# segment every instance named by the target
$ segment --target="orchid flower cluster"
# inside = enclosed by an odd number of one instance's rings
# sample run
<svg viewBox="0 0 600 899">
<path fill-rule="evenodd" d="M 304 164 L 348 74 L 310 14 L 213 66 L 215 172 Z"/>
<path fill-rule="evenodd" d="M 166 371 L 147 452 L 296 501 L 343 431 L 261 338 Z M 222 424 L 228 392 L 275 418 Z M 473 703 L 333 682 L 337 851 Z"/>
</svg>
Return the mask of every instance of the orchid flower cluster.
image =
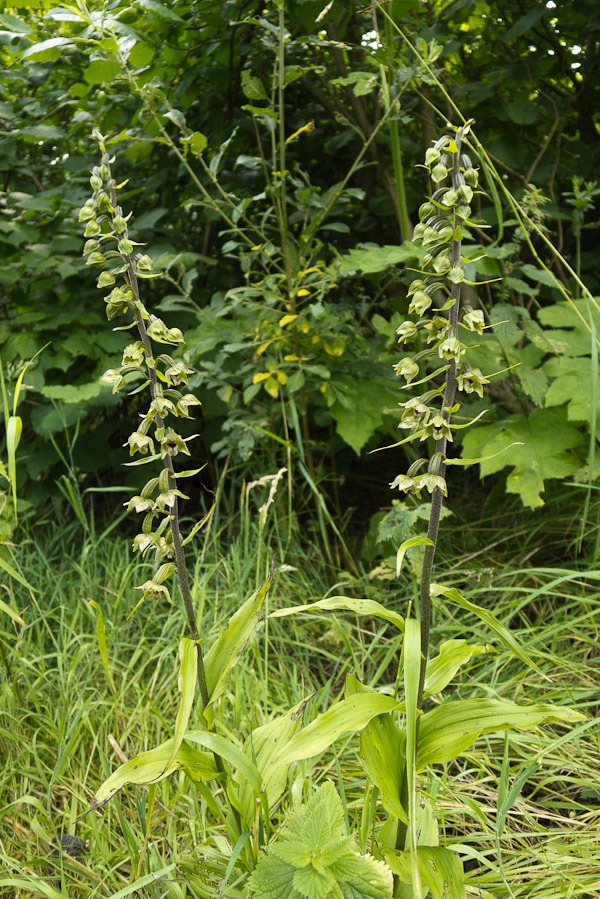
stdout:
<svg viewBox="0 0 600 899">
<path fill-rule="evenodd" d="M 137 328 L 137 338 L 124 349 L 120 368 L 105 373 L 102 380 L 112 385 L 113 394 L 132 386 L 132 382 L 143 379 L 130 393 L 138 393 L 149 387 L 150 403 L 137 428 L 128 439 L 129 455 L 146 457 L 129 464 L 137 465 L 161 459 L 163 466 L 160 475 L 150 479 L 141 492 L 124 505 L 144 515 L 141 532 L 135 538 L 133 548 L 141 553 L 154 552 L 156 560 L 163 562 L 152 578 L 138 588 L 142 591 L 142 598 L 133 611 L 147 598 L 171 598 L 165 583 L 177 568 L 180 580 L 186 574 L 183 547 L 192 537 L 200 525 L 184 540 L 179 532 L 178 500 L 188 498 L 178 487 L 178 480 L 196 474 L 201 469 L 175 472 L 172 459 L 179 454 L 191 455 L 186 443 L 193 437 L 183 438 L 169 423 L 175 418 L 191 418 L 190 410 L 201 403 L 192 393 L 181 392 L 193 370 L 166 352 L 156 354 L 156 345 L 181 345 L 185 341 L 180 329 L 167 327 L 162 320 L 149 313 L 140 298 L 139 280 L 154 277 L 152 260 L 147 254 L 133 252 L 138 243 L 129 238 L 128 225 L 132 213 L 125 215 L 117 200 L 117 192 L 125 184 L 117 185 L 111 173 L 112 160 L 106 150 L 104 137 L 95 129 L 93 135 L 101 151 L 101 163 L 93 168 L 90 183 L 93 193 L 79 213 L 79 221 L 85 224 L 85 244 L 83 253 L 87 264 L 102 269 L 96 285 L 101 289 L 112 288 L 105 298 L 107 319 L 129 316 L 132 321 L 118 330 Z"/>
<path fill-rule="evenodd" d="M 400 443 L 431 438 L 435 441 L 435 451 L 429 461 L 422 458 L 413 463 L 406 474 L 398 475 L 390 487 L 419 496 L 424 488 L 432 494 L 438 489 L 445 497 L 447 490 L 444 475 L 447 443 L 453 439 L 453 429 L 467 426 L 451 424 L 451 417 L 461 406 L 455 399 L 456 391 L 483 396 L 483 388 L 489 381 L 478 368 L 470 368 L 464 361 L 466 347 L 459 339 L 460 328 L 482 334 L 484 326 L 483 311 L 461 304 L 461 285 L 466 282 L 462 251 L 463 229 L 473 223 L 471 205 L 478 183 L 478 172 L 468 155 L 462 151 L 463 139 L 467 136 L 472 122 L 468 122 L 452 135 L 444 133 L 426 153 L 425 166 L 434 185 L 432 194 L 419 210 L 419 221 L 414 230 L 413 240 L 419 240 L 426 251 L 419 276 L 409 286 L 409 314 L 421 316 L 417 321 L 405 320 L 396 331 L 401 347 L 419 340 L 424 348 L 401 359 L 394 367 L 396 374 L 404 379 L 406 386 L 433 383 L 431 389 L 400 404 L 403 410 L 399 427 L 411 433 Z"/>
</svg>

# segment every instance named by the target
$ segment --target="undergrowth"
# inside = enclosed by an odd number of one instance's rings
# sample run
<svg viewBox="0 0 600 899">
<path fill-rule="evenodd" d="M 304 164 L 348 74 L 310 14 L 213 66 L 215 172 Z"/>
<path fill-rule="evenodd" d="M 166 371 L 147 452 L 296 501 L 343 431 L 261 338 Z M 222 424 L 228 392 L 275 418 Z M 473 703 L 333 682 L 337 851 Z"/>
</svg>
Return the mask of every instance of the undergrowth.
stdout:
<svg viewBox="0 0 600 899">
<path fill-rule="evenodd" d="M 53 838 L 75 831 L 76 820 L 100 784 L 124 757 L 154 746 L 169 733 L 176 710 L 176 647 L 185 625 L 167 606 L 158 604 L 151 615 L 126 620 L 144 564 L 131 561 L 127 546 L 117 541 L 81 545 L 74 526 L 38 529 L 29 526 L 29 534 L 15 551 L 22 572 L 37 592 L 30 597 L 19 587 L 15 597 L 28 625 L 25 629 L 3 618 L 0 753 L 4 761 L 0 777 L 0 895 L 10 897 L 192 897 L 201 896 L 208 876 L 212 896 L 237 896 L 234 880 L 226 881 L 218 864 L 223 848 L 211 812 L 212 794 L 190 786 L 181 775 L 160 782 L 150 811 L 148 791 L 133 787 L 101 812 L 85 815 L 76 832 L 90 846 L 77 857 L 53 855 Z M 597 773 L 600 757 L 596 724 L 600 594 L 599 571 L 532 567 L 527 546 L 520 556 L 505 549 L 511 534 L 506 527 L 486 530 L 447 578 L 475 602 L 488 607 L 526 643 L 533 658 L 550 680 L 522 676 L 523 666 L 505 652 L 475 657 L 453 687 L 453 694 L 464 699 L 484 690 L 488 696 L 560 703 L 585 711 L 588 717 L 568 734 L 541 738 L 534 732 L 487 737 L 459 760 L 430 773 L 426 789 L 437 800 L 446 845 L 457 847 L 465 862 L 468 897 L 591 897 L 600 891 L 597 839 L 600 815 Z M 314 691 L 314 709 L 325 708 L 350 669 L 366 683 L 376 682 L 398 643 L 392 629 L 368 618 L 351 628 L 341 617 L 326 615 L 300 627 L 293 619 L 274 620 L 256 637 L 235 670 L 224 728 L 234 731 L 256 728 Z M 207 641 L 254 585 L 256 573 L 247 560 L 256 557 L 257 528 L 213 541 L 192 581 Z M 315 763 L 299 762 L 279 820 L 310 795 L 309 784 L 333 779 L 342 798 L 348 831 L 357 831 L 363 852 L 372 838 L 365 809 L 376 797 L 366 793 L 354 742 L 347 738 Z M 309 567 L 297 536 L 286 554 L 271 597 L 271 606 L 321 599 L 335 586 L 336 572 L 313 558 Z M 398 595 L 410 598 L 416 587 L 407 572 L 398 585 L 344 575 L 343 590 L 398 606 Z M 459 607 L 438 616 L 433 608 L 433 640 L 469 637 L 485 642 L 485 628 Z M 104 615 L 110 680 L 104 670 L 96 634 L 97 614 L 90 604 L 92 599 Z M 213 878 L 194 869 L 194 851 L 199 845 L 215 854 Z M 442 540 L 441 558 L 455 549 Z"/>
</svg>

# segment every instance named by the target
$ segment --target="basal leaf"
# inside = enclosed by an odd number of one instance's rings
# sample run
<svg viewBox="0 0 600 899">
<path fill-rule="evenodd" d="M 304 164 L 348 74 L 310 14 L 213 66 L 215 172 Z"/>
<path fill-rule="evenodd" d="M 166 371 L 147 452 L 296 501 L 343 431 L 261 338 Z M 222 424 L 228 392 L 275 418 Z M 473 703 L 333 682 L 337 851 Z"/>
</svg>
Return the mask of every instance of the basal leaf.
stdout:
<svg viewBox="0 0 600 899">
<path fill-rule="evenodd" d="M 580 463 L 573 451 L 582 445 L 582 436 L 578 429 L 568 422 L 566 410 L 560 409 L 537 409 L 529 416 L 513 415 L 491 425 L 474 428 L 466 432 L 463 444 L 463 452 L 466 457 L 486 457 L 479 467 L 482 477 L 508 466 L 512 469 L 507 481 L 507 492 L 518 494 L 525 506 L 536 508 L 544 504 L 541 494 L 545 489 L 545 480 L 552 478 L 564 478 L 573 474 L 579 469 Z"/>
</svg>

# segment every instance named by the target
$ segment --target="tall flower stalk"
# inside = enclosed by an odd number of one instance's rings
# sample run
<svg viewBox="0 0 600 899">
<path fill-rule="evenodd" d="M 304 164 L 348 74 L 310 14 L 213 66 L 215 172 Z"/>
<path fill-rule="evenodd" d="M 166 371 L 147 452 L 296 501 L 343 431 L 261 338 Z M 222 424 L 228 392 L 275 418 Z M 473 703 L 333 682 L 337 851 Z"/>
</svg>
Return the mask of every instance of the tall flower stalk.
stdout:
<svg viewBox="0 0 600 899">
<path fill-rule="evenodd" d="M 484 325 L 483 313 L 461 303 L 461 285 L 466 281 L 462 253 L 463 229 L 471 223 L 471 203 L 478 184 L 478 173 L 462 146 L 472 122 L 457 129 L 455 135 L 445 134 L 426 153 L 425 166 L 435 187 L 419 211 L 419 220 L 412 239 L 420 241 L 426 250 L 419 276 L 409 287 L 409 312 L 421 316 L 417 321 L 407 320 L 397 330 L 400 345 L 411 344 L 420 337 L 425 337 L 425 348 L 403 358 L 395 366 L 396 373 L 405 380 L 407 387 L 418 377 L 417 384 L 432 384 L 426 392 L 401 404 L 403 411 L 399 427 L 410 432 L 403 442 L 432 439 L 436 442 L 430 460 L 420 458 L 411 466 L 407 474 L 398 476 L 391 486 L 406 493 L 420 495 L 424 488 L 431 494 L 431 508 L 420 583 L 420 602 L 421 660 L 418 700 L 418 707 L 422 708 L 426 668 L 429 655 L 431 615 L 431 581 L 442 509 L 447 490 L 445 479 L 448 443 L 452 440 L 452 416 L 461 406 L 456 400 L 457 391 L 483 395 L 483 386 L 488 382 L 479 369 L 470 368 L 464 361 L 466 346 L 459 340 L 460 328 L 481 333 Z"/>
<path fill-rule="evenodd" d="M 143 382 L 134 392 L 149 388 L 150 404 L 137 428 L 128 439 L 131 456 L 138 455 L 146 458 L 132 464 L 161 460 L 163 468 L 159 476 L 150 479 L 139 495 L 129 500 L 128 508 L 144 514 L 142 529 L 134 541 L 134 549 L 144 555 L 154 551 L 156 560 L 162 562 L 153 577 L 140 586 L 142 598 L 133 611 L 147 598 L 171 598 L 166 583 L 176 571 L 187 619 L 189 636 L 197 645 L 197 679 L 203 709 L 210 703 L 197 619 L 191 593 L 184 548 L 201 525 L 197 525 L 185 539 L 181 532 L 179 518 L 179 499 L 188 499 L 178 487 L 179 480 L 196 474 L 200 469 L 176 472 L 173 459 L 180 454 L 190 455 L 187 442 L 169 423 L 174 418 L 191 418 L 190 410 L 201 403 L 192 393 L 183 393 L 179 387 L 186 385 L 192 370 L 166 353 L 156 353 L 157 345 L 180 345 L 185 341 L 179 328 L 168 328 L 162 320 L 149 313 L 140 298 L 139 280 L 153 277 L 152 261 L 148 255 L 133 252 L 136 244 L 128 235 L 128 224 L 131 214 L 125 216 L 118 202 L 118 187 L 112 175 L 110 158 L 103 137 L 96 129 L 93 134 L 101 151 L 101 165 L 93 167 L 90 184 L 94 193 L 81 209 L 79 220 L 85 224 L 86 243 L 83 251 L 88 263 L 102 269 L 96 285 L 100 288 L 112 288 L 105 299 L 108 320 L 127 315 L 134 320 L 124 328 L 135 327 L 139 338 L 124 349 L 120 369 L 105 372 L 104 380 L 113 385 L 113 394 L 129 387 L 134 380 L 142 378 Z"/>
</svg>

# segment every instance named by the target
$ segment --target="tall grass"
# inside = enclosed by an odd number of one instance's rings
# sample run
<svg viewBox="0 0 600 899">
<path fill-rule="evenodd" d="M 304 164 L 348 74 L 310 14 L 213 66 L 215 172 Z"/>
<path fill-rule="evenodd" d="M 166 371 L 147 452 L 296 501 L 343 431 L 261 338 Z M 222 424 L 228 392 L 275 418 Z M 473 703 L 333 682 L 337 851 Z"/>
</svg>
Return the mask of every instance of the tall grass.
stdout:
<svg viewBox="0 0 600 899">
<path fill-rule="evenodd" d="M 126 541 L 104 541 L 97 547 L 78 544 L 75 524 L 57 531 L 32 532 L 15 551 L 21 570 L 36 591 L 32 599 L 21 587 L 14 594 L 28 627 L 1 619 L 5 663 L 1 673 L 0 780 L 0 896 L 75 899 L 82 897 L 243 897 L 243 888 L 227 870 L 212 812 L 222 801 L 217 789 L 191 787 L 177 774 L 148 789 L 132 788 L 102 810 L 83 815 L 95 790 L 122 758 L 158 743 L 171 733 L 178 702 L 175 653 L 185 623 L 168 604 L 127 621 L 144 563 L 132 562 Z M 600 812 L 597 672 L 600 622 L 600 572 L 529 566 L 502 549 L 510 534 L 489 528 L 469 554 L 455 570 L 456 584 L 476 602 L 487 605 L 523 639 L 550 681 L 542 681 L 505 653 L 477 656 L 455 688 L 458 696 L 487 695 L 557 702 L 585 710 L 589 718 L 568 737 L 558 728 L 552 742 L 530 733 L 488 738 L 458 761 L 429 775 L 428 789 L 440 801 L 446 837 L 466 861 L 468 897 L 589 897 L 600 894 L 598 835 Z M 324 708 L 349 669 L 373 684 L 384 675 L 397 648 L 393 631 L 364 618 L 356 628 L 329 614 L 300 627 L 291 619 L 275 619 L 258 637 L 240 662 L 229 690 L 229 717 L 223 727 L 246 733 L 312 692 L 316 708 Z M 208 641 L 253 586 L 256 572 L 246 560 L 257 557 L 258 526 L 240 532 L 224 531 L 210 545 L 193 581 Z M 356 754 L 356 741 L 348 739 L 316 762 L 301 763 L 292 773 L 288 802 L 306 799 L 307 784 L 327 777 L 336 780 L 350 828 L 359 833 L 363 852 L 369 848 L 377 813 L 376 794 L 364 794 L 364 780 Z M 271 601 L 273 606 L 319 599 L 329 591 L 337 576 L 317 556 L 310 559 L 297 538 L 286 553 Z M 432 622 L 436 641 L 463 636 L 488 637 L 464 611 L 447 609 Z M 398 586 L 343 576 L 343 590 L 397 603 Z M 53 839 L 63 832 L 89 841 L 89 850 L 78 857 L 53 854 Z M 96 633 L 97 613 L 90 600 L 103 612 L 112 687 L 103 666 Z M 415 586 L 408 580 L 401 585 L 408 596 Z"/>
</svg>

